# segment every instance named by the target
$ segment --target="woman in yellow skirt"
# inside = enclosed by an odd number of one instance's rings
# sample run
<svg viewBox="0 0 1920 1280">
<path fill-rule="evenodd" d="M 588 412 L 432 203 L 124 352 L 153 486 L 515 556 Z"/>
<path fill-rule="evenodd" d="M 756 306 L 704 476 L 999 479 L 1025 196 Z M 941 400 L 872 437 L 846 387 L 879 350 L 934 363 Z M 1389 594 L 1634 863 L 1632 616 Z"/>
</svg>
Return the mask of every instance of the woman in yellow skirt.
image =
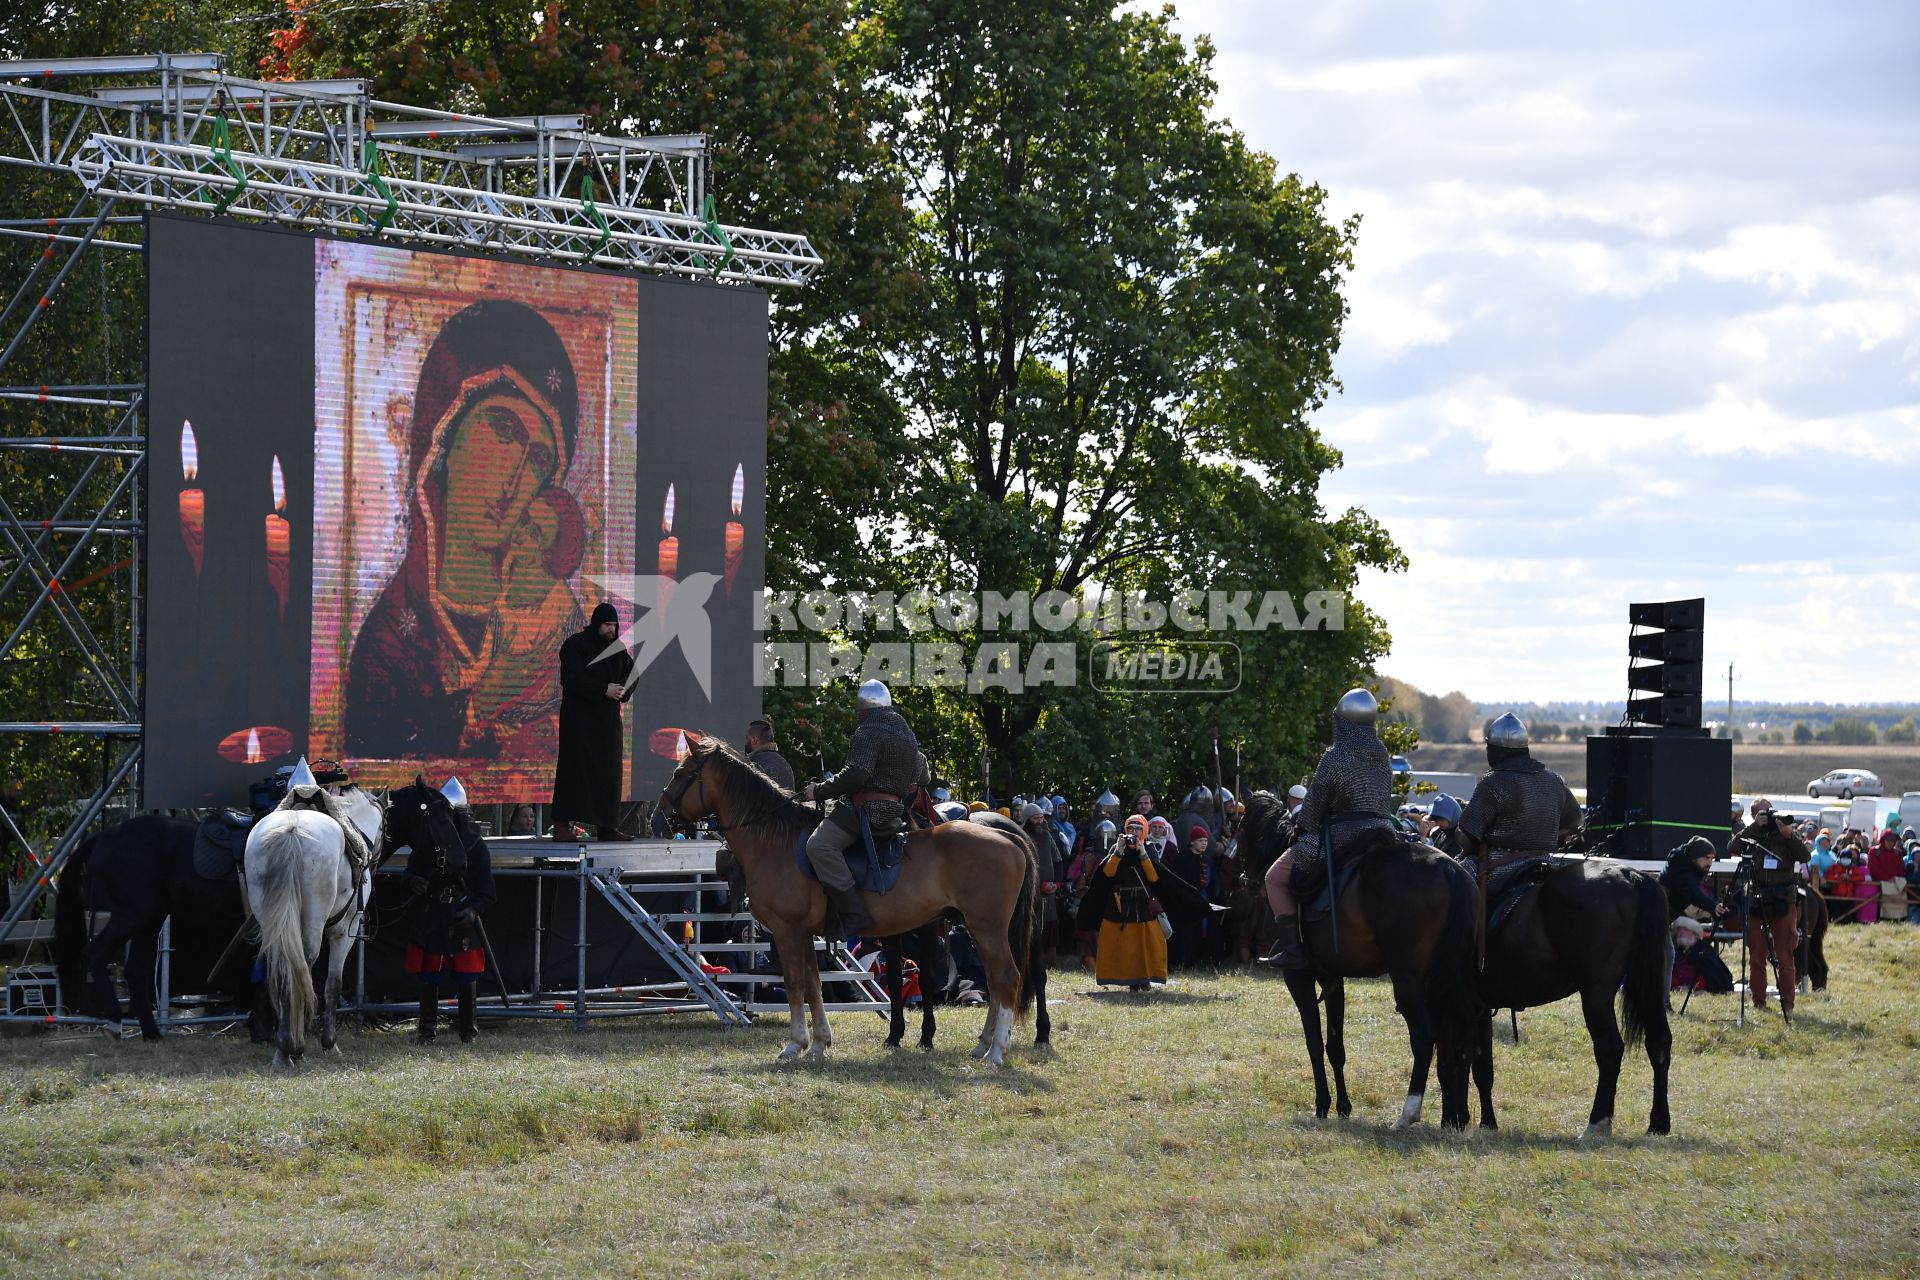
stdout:
<svg viewBox="0 0 1920 1280">
<path fill-rule="evenodd" d="M 1167 942 L 1153 888 L 1159 878 L 1159 870 L 1145 851 L 1146 819 L 1138 814 L 1128 817 L 1120 844 L 1107 856 L 1088 891 L 1089 898 L 1098 900 L 1100 922 L 1096 953 L 1096 979 L 1102 985 L 1123 985 L 1135 991 L 1148 989 L 1150 984 L 1167 982 Z"/>
</svg>

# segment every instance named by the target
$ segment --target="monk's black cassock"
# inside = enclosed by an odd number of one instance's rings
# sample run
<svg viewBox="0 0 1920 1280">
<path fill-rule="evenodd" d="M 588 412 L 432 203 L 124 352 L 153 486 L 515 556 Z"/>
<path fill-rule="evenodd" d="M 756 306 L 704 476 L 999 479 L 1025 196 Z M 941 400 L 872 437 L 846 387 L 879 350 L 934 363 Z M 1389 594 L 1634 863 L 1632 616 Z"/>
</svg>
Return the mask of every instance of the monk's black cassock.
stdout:
<svg viewBox="0 0 1920 1280">
<path fill-rule="evenodd" d="M 623 646 L 602 657 L 612 643 L 598 634 L 599 623 L 618 620 L 613 606 L 603 603 L 597 606 L 587 627 L 566 639 L 560 650 L 561 709 L 559 723 L 559 750 L 551 805 L 556 835 L 566 835 L 568 821 L 610 829 L 618 825 L 624 745 L 620 703 L 633 697 L 629 687 L 620 702 L 607 697 L 607 685 L 625 686 L 635 663 Z"/>
</svg>

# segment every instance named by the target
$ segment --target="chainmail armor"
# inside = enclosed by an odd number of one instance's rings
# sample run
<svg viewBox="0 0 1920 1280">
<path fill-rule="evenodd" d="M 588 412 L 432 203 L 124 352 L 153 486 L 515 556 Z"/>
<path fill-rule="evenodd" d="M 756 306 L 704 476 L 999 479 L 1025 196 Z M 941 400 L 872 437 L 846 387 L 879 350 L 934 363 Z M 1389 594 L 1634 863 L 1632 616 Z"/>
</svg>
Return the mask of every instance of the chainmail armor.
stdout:
<svg viewBox="0 0 1920 1280">
<path fill-rule="evenodd" d="M 1333 724 L 1333 744 L 1322 756 L 1308 787 L 1308 794 L 1295 819 L 1300 833 L 1293 845 L 1296 885 L 1313 875 L 1322 856 L 1320 831 L 1326 827 L 1337 855 L 1365 832 L 1390 828 L 1392 773 L 1389 754 L 1372 725 L 1353 723 L 1336 717 Z"/>
<path fill-rule="evenodd" d="M 1560 831 L 1580 825 L 1580 807 L 1561 777 L 1530 757 L 1522 756 L 1500 761 L 1478 782 L 1459 826 L 1461 831 L 1485 843 L 1490 849 L 1503 852 L 1549 853 L 1558 847 Z"/>
<path fill-rule="evenodd" d="M 916 736 L 902 714 L 890 707 L 881 707 L 863 713 L 849 744 L 846 769 L 834 782 L 817 789 L 815 795 L 830 799 L 860 789 L 906 798 L 925 772 L 925 760 L 918 748 Z M 903 802 L 877 800 L 868 805 L 871 820 L 882 825 L 898 821 L 905 813 Z M 855 783 L 848 775 L 849 771 L 865 771 L 865 781 Z M 844 777 L 848 785 L 840 785 Z"/>
</svg>

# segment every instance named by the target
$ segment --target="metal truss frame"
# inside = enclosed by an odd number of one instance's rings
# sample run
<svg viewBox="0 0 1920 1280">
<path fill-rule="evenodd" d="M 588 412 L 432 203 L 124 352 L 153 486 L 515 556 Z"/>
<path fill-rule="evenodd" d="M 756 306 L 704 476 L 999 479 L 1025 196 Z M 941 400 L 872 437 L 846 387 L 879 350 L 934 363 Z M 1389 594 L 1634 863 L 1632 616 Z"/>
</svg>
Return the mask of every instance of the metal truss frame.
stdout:
<svg viewBox="0 0 1920 1280">
<path fill-rule="evenodd" d="M 60 721 L 0 720 L 0 733 L 86 736 L 102 742 L 102 783 L 47 846 L 35 849 L 1 803 L 0 825 L 32 858 L 33 873 L 0 919 L 0 942 L 33 910 L 85 833 L 116 802 L 135 808 L 140 794 L 144 518 L 140 479 L 146 465 L 145 384 L 58 384 L 22 376 L 15 366 L 35 326 L 72 291 L 65 288 L 88 250 L 143 252 L 144 211 L 171 210 L 351 234 L 398 245 L 457 249 L 779 287 L 802 286 L 822 264 L 805 235 L 723 224 L 717 219 L 707 138 L 699 134 L 628 138 L 592 133 L 578 115 L 501 118 L 430 110 L 373 99 L 361 80 L 266 82 L 228 75 L 220 54 L 160 54 L 0 63 L 0 162 L 76 179 L 78 197 L 66 211 L 0 210 L 0 235 L 44 246 L 0 310 L 0 451 L 35 453 L 64 484 L 54 512 L 19 512 L 0 495 L 0 620 L 0 662 L 12 656 L 35 624 L 51 618 L 66 657 L 78 657 L 108 717 Z M 74 571 L 99 545 L 118 546 L 131 613 L 118 634 L 97 635 L 67 595 Z M 55 407 L 84 424 L 60 436 L 20 431 L 7 420 L 25 404 Z"/>
</svg>

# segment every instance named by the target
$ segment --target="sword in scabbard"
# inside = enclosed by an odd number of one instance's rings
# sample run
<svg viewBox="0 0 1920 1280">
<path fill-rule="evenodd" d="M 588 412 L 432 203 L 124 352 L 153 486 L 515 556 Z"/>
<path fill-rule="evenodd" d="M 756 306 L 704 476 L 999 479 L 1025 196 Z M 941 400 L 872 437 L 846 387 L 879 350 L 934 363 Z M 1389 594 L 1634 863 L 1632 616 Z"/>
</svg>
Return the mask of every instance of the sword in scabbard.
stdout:
<svg viewBox="0 0 1920 1280">
<path fill-rule="evenodd" d="M 511 1007 L 511 1002 L 501 969 L 482 918 L 476 911 L 474 918 L 474 924 L 482 946 L 488 967 L 494 976 L 500 995 L 503 1007 Z"/>
<path fill-rule="evenodd" d="M 1330 833 L 1331 821 L 1322 821 L 1320 836 L 1327 880 L 1330 906 L 1329 919 L 1333 952 L 1337 955 L 1340 949 L 1339 938 L 1339 887 L 1335 862 L 1335 845 Z"/>
<path fill-rule="evenodd" d="M 220 974 L 233 959 L 245 938 L 247 926 L 243 923 L 225 949 L 208 974 L 209 981 Z"/>
<path fill-rule="evenodd" d="M 1477 971 L 1484 971 L 1486 952 L 1488 864 L 1492 857 L 1492 846 L 1483 843 L 1476 860 L 1478 917 L 1477 940 Z"/>
</svg>

